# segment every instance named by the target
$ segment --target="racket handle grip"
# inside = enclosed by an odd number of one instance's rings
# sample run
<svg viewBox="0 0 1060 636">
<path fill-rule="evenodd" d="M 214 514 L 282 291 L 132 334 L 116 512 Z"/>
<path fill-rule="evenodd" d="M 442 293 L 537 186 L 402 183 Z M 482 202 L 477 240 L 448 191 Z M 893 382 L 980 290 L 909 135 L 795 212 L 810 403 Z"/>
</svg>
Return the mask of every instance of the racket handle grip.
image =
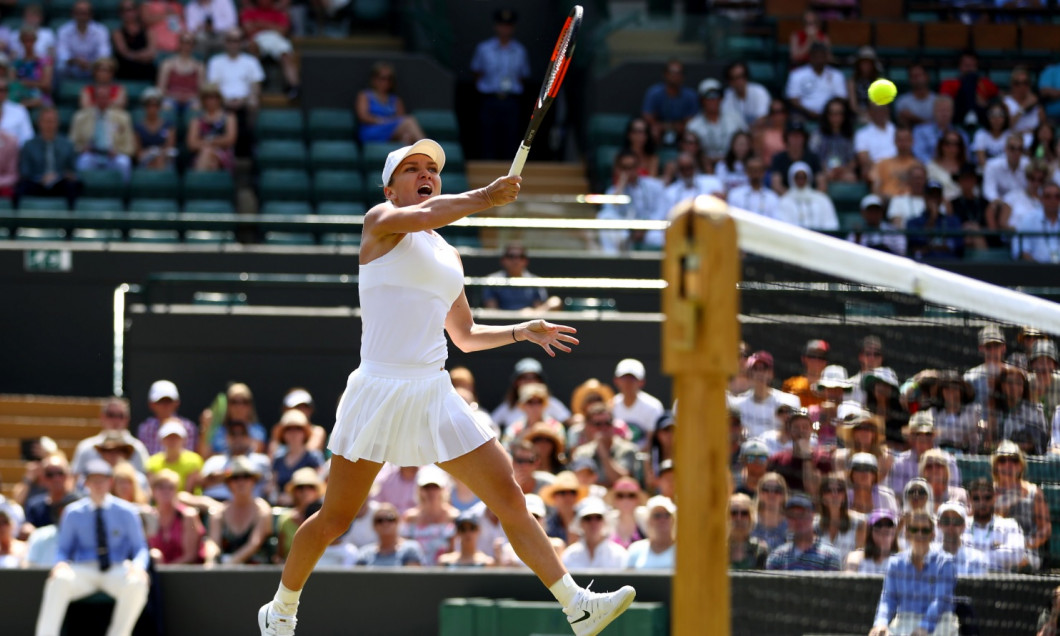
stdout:
<svg viewBox="0 0 1060 636">
<path fill-rule="evenodd" d="M 530 147 L 520 142 L 520 146 L 515 156 L 509 172 L 507 176 L 516 176 L 520 175 L 522 171 L 528 156 L 529 148 Z"/>
</svg>

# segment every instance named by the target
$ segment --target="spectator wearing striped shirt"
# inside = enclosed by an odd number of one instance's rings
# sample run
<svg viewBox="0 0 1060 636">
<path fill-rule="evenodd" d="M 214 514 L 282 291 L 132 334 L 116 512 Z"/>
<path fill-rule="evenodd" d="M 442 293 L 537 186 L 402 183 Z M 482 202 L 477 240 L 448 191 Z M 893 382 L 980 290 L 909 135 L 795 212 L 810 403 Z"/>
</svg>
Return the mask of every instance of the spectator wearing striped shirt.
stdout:
<svg viewBox="0 0 1060 636">
<path fill-rule="evenodd" d="M 835 548 L 821 541 L 814 531 L 814 505 L 808 496 L 801 494 L 793 494 L 787 501 L 785 509 L 788 526 L 792 533 L 792 540 L 783 544 L 770 554 L 766 566 L 768 570 L 796 571 L 838 571 L 840 567 L 840 554 Z"/>
</svg>

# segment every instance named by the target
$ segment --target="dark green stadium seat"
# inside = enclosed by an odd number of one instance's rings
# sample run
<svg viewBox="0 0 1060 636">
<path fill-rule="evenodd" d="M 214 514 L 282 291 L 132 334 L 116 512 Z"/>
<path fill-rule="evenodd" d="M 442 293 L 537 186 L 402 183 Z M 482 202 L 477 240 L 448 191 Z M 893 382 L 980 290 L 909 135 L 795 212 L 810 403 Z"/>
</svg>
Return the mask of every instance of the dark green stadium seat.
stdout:
<svg viewBox="0 0 1060 636">
<path fill-rule="evenodd" d="M 220 199 L 229 200 L 233 198 L 235 188 L 233 178 L 228 172 L 222 171 L 203 172 L 199 171 L 189 171 L 184 178 L 182 193 L 184 201 L 207 199 L 216 200 Z"/>
<path fill-rule="evenodd" d="M 362 149 L 361 164 L 362 170 L 369 174 L 380 174 L 388 154 L 392 151 L 401 147 L 400 143 L 386 142 L 374 142 L 364 144 Z"/>
<path fill-rule="evenodd" d="M 79 173 L 79 177 L 84 184 L 84 196 L 103 198 L 126 198 L 127 185 L 124 180 L 121 173 L 115 170 L 92 170 Z"/>
<path fill-rule="evenodd" d="M 632 116 L 626 114 L 608 113 L 598 113 L 590 116 L 588 127 L 588 140 L 590 147 L 597 148 L 604 146 L 619 146 L 623 145 L 625 130 Z"/>
<path fill-rule="evenodd" d="M 265 243 L 271 245 L 316 245 L 315 237 L 309 233 L 279 232 L 274 232 L 270 231 L 265 233 Z"/>
<path fill-rule="evenodd" d="M 276 201 L 309 201 L 311 196 L 311 183 L 308 173 L 303 170 L 266 170 L 261 173 L 259 184 L 261 202 Z"/>
<path fill-rule="evenodd" d="M 309 161 L 310 169 L 315 172 L 323 170 L 361 170 L 360 150 L 352 141 L 336 141 L 322 140 L 312 142 L 309 154 Z"/>
<path fill-rule="evenodd" d="M 461 145 L 457 142 L 441 142 L 440 144 L 445 152 L 446 158 L 444 171 L 456 171 L 463 172 L 466 166 L 465 156 Z"/>
<path fill-rule="evenodd" d="M 355 22 L 359 24 L 366 24 L 370 23 L 381 24 L 388 22 L 391 17 L 391 3 L 387 0 L 352 0 L 352 15 Z"/>
<path fill-rule="evenodd" d="M 956 458 L 958 467 L 961 474 L 961 480 L 965 486 L 975 479 L 985 477 L 991 477 L 990 455 L 958 455 Z"/>
<path fill-rule="evenodd" d="M 868 187 L 865 183 L 859 182 L 852 183 L 840 182 L 833 182 L 828 185 L 828 194 L 836 208 L 837 213 L 860 212 L 860 200 L 869 193 Z"/>
<path fill-rule="evenodd" d="M 220 200 L 200 199 L 189 201 L 185 204 L 183 212 L 191 214 L 235 214 L 234 206 L 230 200 Z"/>
<path fill-rule="evenodd" d="M 321 244 L 326 245 L 333 245 L 337 246 L 348 245 L 353 246 L 360 245 L 361 237 L 360 233 L 324 233 L 321 238 Z"/>
<path fill-rule="evenodd" d="M 367 209 L 363 203 L 353 202 L 326 201 L 318 203 L 316 212 L 320 215 L 335 215 L 362 216 L 366 213 Z"/>
<path fill-rule="evenodd" d="M 128 205 L 127 210 L 131 213 L 152 213 L 156 214 L 161 213 L 176 213 L 180 211 L 180 207 L 178 201 L 174 199 L 133 199 Z"/>
<path fill-rule="evenodd" d="M 769 59 L 773 54 L 773 43 L 772 38 L 765 36 L 738 34 L 725 35 L 725 48 L 728 57 L 735 59 Z"/>
<path fill-rule="evenodd" d="M 143 229 L 130 229 L 127 238 L 128 242 L 145 243 L 178 243 L 180 240 L 179 232 L 175 230 Z"/>
<path fill-rule="evenodd" d="M 140 104 L 140 98 L 145 91 L 154 86 L 154 83 L 142 81 L 124 81 L 122 84 L 126 90 L 127 98 L 127 103 L 131 106 Z"/>
<path fill-rule="evenodd" d="M 308 116 L 307 131 L 310 142 L 321 141 L 351 141 L 355 139 L 356 126 L 354 114 L 351 110 L 330 108 L 318 108 L 310 110 Z"/>
<path fill-rule="evenodd" d="M 563 309 L 570 311 L 585 311 L 589 310 L 606 311 L 616 311 L 616 301 L 612 298 L 601 298 L 585 297 L 581 298 L 567 297 L 563 301 Z"/>
<path fill-rule="evenodd" d="M 442 176 L 442 194 L 457 194 L 465 192 L 470 189 L 466 175 L 462 173 L 449 174 L 446 170 Z"/>
<path fill-rule="evenodd" d="M 964 260 L 976 262 L 997 263 L 1009 262 L 1013 260 L 1011 249 L 1005 248 L 989 248 L 987 249 L 970 249 L 965 251 Z"/>
<path fill-rule="evenodd" d="M 258 144 L 256 152 L 256 166 L 258 170 L 283 169 L 304 169 L 307 156 L 305 146 L 300 141 L 284 140 L 263 140 Z"/>
<path fill-rule="evenodd" d="M 838 214 L 840 223 L 840 230 L 845 231 L 850 231 L 858 227 L 864 223 L 860 212 L 843 212 Z"/>
<path fill-rule="evenodd" d="M 58 105 L 71 107 L 75 109 L 79 107 L 81 90 L 89 83 L 85 81 L 66 79 L 60 83 L 56 101 Z"/>
<path fill-rule="evenodd" d="M 130 199 L 177 199 L 180 194 L 180 179 L 178 174 L 171 170 L 158 170 L 136 169 L 131 176 L 128 190 Z"/>
<path fill-rule="evenodd" d="M 93 14 L 93 18 L 97 20 L 120 18 L 119 9 L 121 4 L 121 0 L 92 0 Z M 56 1 L 52 0 L 50 7 L 51 14 L 56 16 Z"/>
<path fill-rule="evenodd" d="M 66 231 L 58 228 L 44 228 L 20 227 L 15 232 L 14 239 L 22 241 L 62 241 L 66 239 Z"/>
<path fill-rule="evenodd" d="M 22 212 L 66 212 L 69 210 L 66 198 L 37 197 L 31 196 L 23 196 L 19 202 L 19 210 Z"/>
<path fill-rule="evenodd" d="M 101 241 L 112 242 L 124 240 L 121 230 L 117 229 L 76 228 L 75 228 L 72 233 L 71 240 L 76 241 Z"/>
<path fill-rule="evenodd" d="M 844 312 L 847 317 L 851 317 L 855 316 L 860 317 L 866 316 L 879 317 L 891 317 L 896 315 L 896 309 L 894 305 L 890 303 L 878 303 L 851 301 L 846 301 L 844 308 Z"/>
<path fill-rule="evenodd" d="M 74 209 L 75 213 L 119 213 L 124 211 L 125 207 L 123 203 L 120 199 L 112 198 L 95 198 L 81 197 L 75 203 Z"/>
<path fill-rule="evenodd" d="M 783 80 L 781 75 L 778 74 L 776 66 L 771 60 L 747 60 L 749 75 L 752 81 L 757 82 L 768 88 L 771 92 L 775 93 L 780 89 L 780 85 Z"/>
<path fill-rule="evenodd" d="M 620 150 L 620 146 L 617 145 L 597 146 L 594 157 L 595 175 L 596 180 L 600 185 L 600 191 L 603 191 L 607 184 L 611 183 L 614 162 L 616 157 Z"/>
<path fill-rule="evenodd" d="M 261 208 L 259 213 L 264 214 L 297 215 L 308 215 L 313 214 L 313 208 L 309 203 L 302 201 L 267 201 Z"/>
<path fill-rule="evenodd" d="M 1029 456 L 1026 458 L 1027 464 L 1026 479 L 1036 484 L 1042 485 L 1047 484 L 1060 484 L 1060 457 L 1053 455 L 1045 455 L 1047 456 L 1035 457 Z"/>
<path fill-rule="evenodd" d="M 8 213 L 14 209 L 13 202 L 10 198 L 0 198 L 0 213 Z"/>
<path fill-rule="evenodd" d="M 302 141 L 305 134 L 305 129 L 301 110 L 291 109 L 264 109 L 259 111 L 256 126 L 257 137 L 259 141 L 284 139 L 289 140 Z"/>
<path fill-rule="evenodd" d="M 316 173 L 313 186 L 314 198 L 317 202 L 328 201 L 362 201 L 364 197 L 364 180 L 360 172 L 348 171 L 336 171 L 324 170 Z"/>
<path fill-rule="evenodd" d="M 416 118 L 427 137 L 440 142 L 447 141 L 457 141 L 459 137 L 458 122 L 454 112 L 450 110 L 420 109 L 411 114 Z"/>
<path fill-rule="evenodd" d="M 186 243 L 203 244 L 209 244 L 232 243 L 236 241 L 234 232 L 227 231 L 190 230 L 185 233 L 184 240 Z"/>
</svg>

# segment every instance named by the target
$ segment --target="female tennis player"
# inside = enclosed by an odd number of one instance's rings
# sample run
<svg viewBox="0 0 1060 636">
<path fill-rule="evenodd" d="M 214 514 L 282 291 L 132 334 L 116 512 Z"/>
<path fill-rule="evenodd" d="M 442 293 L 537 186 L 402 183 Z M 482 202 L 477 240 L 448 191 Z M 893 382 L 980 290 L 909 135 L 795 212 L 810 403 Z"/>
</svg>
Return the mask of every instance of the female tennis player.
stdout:
<svg viewBox="0 0 1060 636">
<path fill-rule="evenodd" d="M 324 549 L 350 526 L 384 461 L 401 466 L 420 466 L 435 463 L 469 486 L 501 521 L 513 549 L 559 600 L 575 635 L 597 635 L 632 603 L 636 592 L 629 585 L 613 593 L 596 593 L 576 585 L 561 563 L 541 527 L 528 512 L 523 494 L 514 479 L 511 461 L 490 430 L 480 424 L 452 386 L 444 366 L 448 350 L 442 328 L 462 351 L 476 351 L 527 341 L 540 345 L 550 357 L 577 344 L 574 328 L 536 320 L 508 326 L 476 325 L 463 288 L 463 268 L 458 253 L 434 230 L 473 213 L 514 201 L 519 194 L 521 177 L 501 177 L 486 187 L 457 195 L 441 195 L 441 173 L 446 159 L 442 148 L 433 140 L 423 140 L 389 153 L 381 175 L 387 201 L 373 207 L 365 216 L 360 250 L 359 291 L 363 325 L 360 366 L 351 375 L 338 407 L 329 448 L 333 454 L 324 506 L 297 530 L 275 598 L 261 607 L 257 617 L 262 636 L 293 635 L 300 592 Z"/>
</svg>

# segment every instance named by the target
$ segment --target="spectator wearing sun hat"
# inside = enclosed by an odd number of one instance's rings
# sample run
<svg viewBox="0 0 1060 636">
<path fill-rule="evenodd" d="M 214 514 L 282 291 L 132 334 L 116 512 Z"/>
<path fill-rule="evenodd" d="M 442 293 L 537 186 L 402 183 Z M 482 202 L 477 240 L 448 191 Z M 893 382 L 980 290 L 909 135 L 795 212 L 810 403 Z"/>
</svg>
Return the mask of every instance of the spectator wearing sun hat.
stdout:
<svg viewBox="0 0 1060 636">
<path fill-rule="evenodd" d="M 830 347 L 827 341 L 820 339 L 813 339 L 806 343 L 801 359 L 805 371 L 804 375 L 790 377 L 782 382 L 781 391 L 799 396 L 802 406 L 807 408 L 820 404 L 822 397 L 816 390 L 816 385 L 828 363 Z"/>
<path fill-rule="evenodd" d="M 506 444 L 522 437 L 524 433 L 532 427 L 542 425 L 546 426 L 560 435 L 565 435 L 565 429 L 562 423 L 548 415 L 548 405 L 551 400 L 549 389 L 544 383 L 532 382 L 519 386 L 517 404 L 520 416 L 506 428 L 502 437 L 502 443 Z"/>
<path fill-rule="evenodd" d="M 297 409 L 291 409 L 283 414 L 277 426 L 279 438 L 283 444 L 274 455 L 272 462 L 272 482 L 269 489 L 274 502 L 280 505 L 291 505 L 290 495 L 285 488 L 296 471 L 307 467 L 318 472 L 325 462 L 323 455 L 319 451 L 308 449 L 307 444 L 312 433 L 312 426 L 303 412 Z"/>
<path fill-rule="evenodd" d="M 674 569 L 676 537 L 676 506 L 670 498 L 657 495 L 650 498 L 644 506 L 637 511 L 643 525 L 648 533 L 646 538 L 635 542 L 629 546 L 626 567 L 634 569 L 670 570 Z"/>
<path fill-rule="evenodd" d="M 158 437 L 158 431 L 163 421 L 171 417 L 177 417 L 184 424 L 187 434 L 185 441 L 185 447 L 189 450 L 196 450 L 196 445 L 199 439 L 199 430 L 197 425 L 178 414 L 181 403 L 180 395 L 176 385 L 172 381 L 163 379 L 152 383 L 148 392 L 148 407 L 153 415 L 137 425 L 136 436 L 143 444 L 148 454 L 154 454 L 162 450 L 161 441 Z"/>
<path fill-rule="evenodd" d="M 937 448 L 937 439 L 933 417 L 930 411 L 920 411 L 912 416 L 908 425 L 904 430 L 909 448 L 896 456 L 886 481 L 888 485 L 895 493 L 904 492 L 907 482 L 919 475 L 921 456 L 929 450 Z M 949 471 L 949 487 L 960 487 L 961 483 L 960 472 L 955 457 L 943 450 L 944 455 Z"/>
<path fill-rule="evenodd" d="M 561 538 L 565 543 L 569 543 L 569 538 L 577 536 L 576 516 L 578 503 L 587 496 L 589 488 L 581 483 L 576 475 L 569 471 L 563 471 L 557 475 L 553 483 L 541 489 L 540 496 L 544 503 L 552 508 L 545 521 L 545 528 L 547 536 Z"/>
<path fill-rule="evenodd" d="M 150 475 L 165 469 L 173 470 L 181 479 L 180 489 L 187 492 L 195 492 L 197 488 L 204 461 L 198 453 L 185 449 L 185 443 L 187 432 L 181 421 L 177 418 L 168 418 L 159 430 L 158 436 L 161 441 L 164 450 L 151 456 L 146 463 L 146 470 Z"/>
<path fill-rule="evenodd" d="M 310 467 L 304 467 L 295 471 L 285 486 L 286 501 L 290 502 L 291 507 L 279 515 L 276 524 L 276 532 L 278 540 L 277 555 L 279 562 L 285 560 L 298 527 L 308 518 L 309 514 L 308 510 L 310 505 L 321 500 L 324 494 L 324 484 L 316 470 Z"/>
<path fill-rule="evenodd" d="M 752 389 L 734 398 L 732 405 L 740 414 L 740 420 L 748 439 L 756 438 L 776 427 L 776 410 L 783 403 L 795 409 L 801 408 L 801 400 L 797 396 L 772 388 L 771 384 L 774 378 L 774 362 L 772 354 L 765 351 L 758 351 L 749 356 L 745 365 L 748 371 L 748 376 L 752 382 Z"/>
<path fill-rule="evenodd" d="M 808 411 L 811 421 L 815 423 L 818 443 L 828 447 L 835 447 L 838 429 L 843 423 L 839 415 L 839 406 L 847 400 L 852 387 L 847 377 L 846 370 L 840 365 L 829 365 L 824 368 L 813 388 L 821 400 L 818 404 L 808 407 Z"/>
<path fill-rule="evenodd" d="M 1053 419 L 1054 433 L 1052 439 L 1056 442 L 1060 442 L 1057 434 L 1057 426 L 1060 422 L 1054 415 L 1060 406 L 1060 372 L 1058 368 L 1059 359 L 1055 342 L 1050 339 L 1043 338 L 1035 341 L 1028 356 L 1028 364 L 1031 375 L 1031 396 L 1032 400 L 1042 404 L 1046 416 Z"/>
<path fill-rule="evenodd" d="M 322 426 L 312 423 L 313 416 L 315 412 L 315 403 L 313 397 L 305 388 L 295 387 L 288 390 L 282 401 L 283 411 L 294 409 L 301 411 L 311 423 L 311 433 L 305 447 L 324 453 L 325 458 L 331 456 L 326 450 L 327 430 Z M 269 450 L 271 455 L 274 455 L 281 441 L 277 436 L 278 431 L 274 430 Z"/>
<path fill-rule="evenodd" d="M 617 363 L 614 374 L 614 385 L 619 392 L 614 397 L 612 403 L 612 413 L 615 419 L 625 422 L 632 435 L 631 441 L 646 451 L 657 421 L 663 414 L 665 409 L 661 401 L 644 391 L 646 372 L 644 364 L 638 359 L 626 358 Z"/>
<path fill-rule="evenodd" d="M 979 432 L 978 425 L 982 417 L 982 409 L 975 401 L 975 389 L 955 370 L 943 370 L 938 375 L 938 404 L 930 409 L 936 433 L 936 443 L 940 448 L 960 451 L 966 453 L 976 453 L 979 447 Z"/>
<path fill-rule="evenodd" d="M 606 519 L 608 510 L 606 505 L 600 498 L 590 497 L 582 501 L 578 506 L 576 514 L 576 521 L 581 531 L 581 538 L 567 547 L 562 556 L 563 564 L 570 570 L 593 569 L 620 569 L 626 566 L 628 555 L 627 549 L 610 540 Z"/>
<path fill-rule="evenodd" d="M 888 442 L 892 447 L 905 448 L 905 441 L 902 434 L 902 428 L 908 421 L 908 414 L 903 407 L 900 400 L 900 390 L 901 384 L 895 371 L 889 367 L 879 367 L 862 373 L 862 388 L 865 394 L 865 408 L 873 414 L 883 418 Z"/>
<path fill-rule="evenodd" d="M 995 324 L 988 324 L 980 329 L 978 336 L 978 349 L 983 358 L 983 363 L 968 370 L 964 375 L 964 379 L 971 384 L 975 391 L 976 400 L 984 414 L 988 412 L 990 399 L 997 376 L 1005 365 L 1006 340 L 1004 334 L 999 326 Z"/>
<path fill-rule="evenodd" d="M 536 382 L 548 385 L 548 378 L 540 361 L 528 357 L 519 360 L 514 366 L 509 386 L 506 392 L 504 400 L 490 413 L 493 422 L 503 430 L 524 416 L 518 407 L 518 393 L 519 387 L 527 383 Z M 546 413 L 554 419 L 560 422 L 565 422 L 570 418 L 571 412 L 560 400 L 552 396 L 546 408 Z"/>
<path fill-rule="evenodd" d="M 527 567 L 503 534 L 491 543 L 494 548 L 496 564 L 503 567 Z M 547 512 L 546 507 L 540 496 L 533 494 L 525 494 L 526 502 L 528 511 L 544 529 Z M 557 556 L 561 556 L 566 547 L 566 543 L 561 539 L 549 536 L 549 541 L 556 552 Z M 482 543 L 480 537 L 480 549 L 482 549 Z"/>
</svg>

